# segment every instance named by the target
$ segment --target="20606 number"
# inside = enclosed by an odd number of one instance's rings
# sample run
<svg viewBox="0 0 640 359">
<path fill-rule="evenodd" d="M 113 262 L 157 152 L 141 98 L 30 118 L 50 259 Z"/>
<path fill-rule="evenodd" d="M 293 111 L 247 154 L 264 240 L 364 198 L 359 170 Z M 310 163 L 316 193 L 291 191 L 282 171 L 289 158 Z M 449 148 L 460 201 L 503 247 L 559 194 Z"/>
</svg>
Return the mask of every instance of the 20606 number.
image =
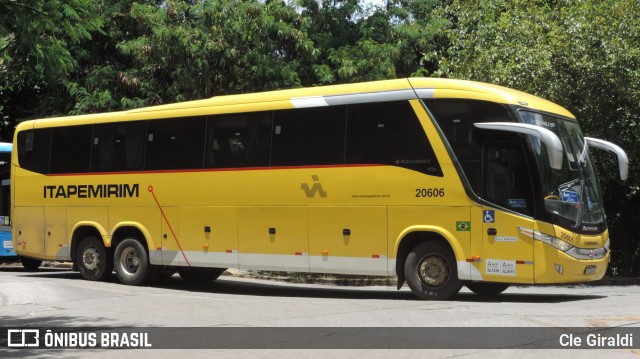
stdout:
<svg viewBox="0 0 640 359">
<path fill-rule="evenodd" d="M 415 197 L 426 197 L 430 198 L 435 197 L 443 197 L 445 196 L 445 192 L 444 188 L 417 188 Z"/>
</svg>

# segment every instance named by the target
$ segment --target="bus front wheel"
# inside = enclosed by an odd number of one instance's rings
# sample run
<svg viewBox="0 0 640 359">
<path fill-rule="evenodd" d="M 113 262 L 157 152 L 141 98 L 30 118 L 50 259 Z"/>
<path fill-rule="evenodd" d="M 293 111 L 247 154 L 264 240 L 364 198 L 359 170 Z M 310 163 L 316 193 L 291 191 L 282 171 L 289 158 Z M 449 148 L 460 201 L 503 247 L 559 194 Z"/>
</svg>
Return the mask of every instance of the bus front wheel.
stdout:
<svg viewBox="0 0 640 359">
<path fill-rule="evenodd" d="M 457 266 L 454 254 L 449 246 L 443 242 L 435 241 L 428 241 L 420 244 L 413 248 L 406 258 L 404 270 L 407 282 L 413 293 L 422 299 L 445 300 L 450 298 L 457 294 L 463 283 L 458 279 Z"/>
<path fill-rule="evenodd" d="M 149 282 L 155 275 L 156 271 L 156 267 L 150 264 L 149 257 L 145 248 L 138 240 L 132 239 L 125 239 L 117 245 L 114 256 L 115 268 L 116 274 L 121 283 L 128 285 L 140 285 Z"/>
<path fill-rule="evenodd" d="M 78 269 L 84 279 L 94 281 L 101 281 L 107 279 L 113 271 L 113 260 L 108 254 L 101 240 L 95 237 L 91 236 L 82 240 L 78 247 L 76 259 Z"/>
</svg>

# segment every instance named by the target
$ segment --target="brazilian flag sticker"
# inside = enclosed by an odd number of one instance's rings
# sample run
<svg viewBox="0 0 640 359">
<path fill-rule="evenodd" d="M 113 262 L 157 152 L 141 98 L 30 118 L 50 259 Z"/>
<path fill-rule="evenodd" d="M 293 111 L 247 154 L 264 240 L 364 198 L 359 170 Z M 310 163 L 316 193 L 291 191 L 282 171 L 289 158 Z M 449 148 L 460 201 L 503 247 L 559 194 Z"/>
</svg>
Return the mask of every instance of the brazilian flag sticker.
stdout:
<svg viewBox="0 0 640 359">
<path fill-rule="evenodd" d="M 470 221 L 457 221 L 456 224 L 456 231 L 469 232 L 471 229 L 471 225 Z"/>
</svg>

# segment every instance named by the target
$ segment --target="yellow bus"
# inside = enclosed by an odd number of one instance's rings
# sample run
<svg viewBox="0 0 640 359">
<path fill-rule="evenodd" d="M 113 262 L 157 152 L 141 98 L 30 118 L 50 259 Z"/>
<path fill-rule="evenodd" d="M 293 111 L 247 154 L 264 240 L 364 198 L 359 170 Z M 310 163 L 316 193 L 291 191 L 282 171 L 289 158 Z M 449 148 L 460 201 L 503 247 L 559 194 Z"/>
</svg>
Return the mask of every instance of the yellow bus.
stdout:
<svg viewBox="0 0 640 359">
<path fill-rule="evenodd" d="M 603 278 L 609 259 L 609 239 L 598 181 L 587 148 L 599 147 L 617 154 L 621 178 L 626 178 L 628 163 L 624 150 L 608 142 L 584 137 L 573 115 L 560 106 L 525 93 L 482 83 L 445 79 L 411 78 L 227 96 L 118 112 L 26 121 L 19 124 L 15 132 L 11 174 L 14 247 L 18 255 L 35 260 L 70 261 L 86 280 L 103 280 L 115 272 L 122 284 L 143 285 L 162 273 L 178 273 L 187 280 L 214 280 L 227 268 L 362 275 L 397 276 L 399 289 L 406 281 L 418 298 L 447 299 L 457 294 L 463 284 L 478 294 L 498 294 L 512 284 L 585 282 Z"/>
</svg>

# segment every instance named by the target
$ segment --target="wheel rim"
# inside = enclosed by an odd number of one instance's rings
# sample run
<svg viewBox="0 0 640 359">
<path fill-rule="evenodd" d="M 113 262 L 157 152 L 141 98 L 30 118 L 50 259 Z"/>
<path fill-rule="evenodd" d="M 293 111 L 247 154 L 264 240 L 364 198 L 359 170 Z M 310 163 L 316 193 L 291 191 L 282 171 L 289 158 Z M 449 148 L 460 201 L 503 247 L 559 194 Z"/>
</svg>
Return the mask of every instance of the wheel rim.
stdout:
<svg viewBox="0 0 640 359">
<path fill-rule="evenodd" d="M 449 271 L 447 263 L 443 258 L 435 255 L 424 256 L 418 267 L 418 275 L 421 281 L 426 285 L 432 287 L 438 287 L 443 285 L 449 277 Z"/>
<path fill-rule="evenodd" d="M 91 270 L 96 270 L 100 265 L 100 257 L 98 252 L 96 248 L 94 247 L 90 247 L 86 249 L 85 250 L 82 257 L 83 265 L 86 269 Z"/>
<path fill-rule="evenodd" d="M 139 256 L 138 251 L 130 247 L 123 250 L 120 256 L 120 267 L 126 274 L 130 275 L 134 275 L 139 270 L 140 266 L 140 260 Z"/>
</svg>

